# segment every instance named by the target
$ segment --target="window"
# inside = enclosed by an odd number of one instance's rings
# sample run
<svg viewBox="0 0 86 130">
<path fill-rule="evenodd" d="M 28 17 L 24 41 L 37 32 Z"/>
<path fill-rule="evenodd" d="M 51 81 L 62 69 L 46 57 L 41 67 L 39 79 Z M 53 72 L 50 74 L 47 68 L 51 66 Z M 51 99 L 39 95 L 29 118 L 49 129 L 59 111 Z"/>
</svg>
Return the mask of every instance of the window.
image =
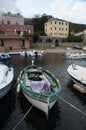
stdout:
<svg viewBox="0 0 86 130">
<path fill-rule="evenodd" d="M 2 20 L 2 23 L 4 23 L 4 20 Z"/>
<path fill-rule="evenodd" d="M 61 29 L 64 30 L 64 28 Z"/>
<path fill-rule="evenodd" d="M 58 29 L 61 30 L 61 28 Z"/>
<path fill-rule="evenodd" d="M 57 29 L 55 26 L 55 31 Z"/>
<path fill-rule="evenodd" d="M 23 47 L 25 47 L 25 41 L 23 40 L 20 41 L 20 46 Z"/>
<path fill-rule="evenodd" d="M 0 40 L 0 46 L 4 46 L 4 41 L 2 40 Z"/>
<path fill-rule="evenodd" d="M 10 21 L 7 21 L 7 24 L 10 24 Z"/>
</svg>

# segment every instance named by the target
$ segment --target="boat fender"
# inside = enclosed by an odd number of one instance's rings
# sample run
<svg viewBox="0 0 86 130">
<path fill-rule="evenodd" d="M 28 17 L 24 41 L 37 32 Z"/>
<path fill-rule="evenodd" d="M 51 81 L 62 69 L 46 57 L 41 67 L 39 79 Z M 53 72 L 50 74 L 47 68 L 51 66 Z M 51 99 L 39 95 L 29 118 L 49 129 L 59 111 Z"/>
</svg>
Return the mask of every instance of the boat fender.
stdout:
<svg viewBox="0 0 86 130">
<path fill-rule="evenodd" d="M 17 93 L 20 92 L 20 84 L 17 85 L 17 91 L 16 89 Z"/>
</svg>

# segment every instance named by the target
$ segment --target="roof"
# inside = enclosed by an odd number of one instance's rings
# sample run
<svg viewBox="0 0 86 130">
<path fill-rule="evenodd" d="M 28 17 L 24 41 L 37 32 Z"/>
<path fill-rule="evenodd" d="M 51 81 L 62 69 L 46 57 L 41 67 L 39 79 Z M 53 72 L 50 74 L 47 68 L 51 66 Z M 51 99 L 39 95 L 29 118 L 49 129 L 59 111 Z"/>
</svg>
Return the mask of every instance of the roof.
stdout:
<svg viewBox="0 0 86 130">
<path fill-rule="evenodd" d="M 23 17 L 20 13 L 14 14 L 13 14 L 10 12 L 6 13 L 2 13 L 3 16 L 16 17 L 18 17 L 23 18 Z"/>
<path fill-rule="evenodd" d="M 57 18 L 52 18 L 48 20 L 48 22 L 51 21 L 55 20 L 58 21 L 56 20 L 61 21 L 68 22 L 68 21 Z"/>
</svg>

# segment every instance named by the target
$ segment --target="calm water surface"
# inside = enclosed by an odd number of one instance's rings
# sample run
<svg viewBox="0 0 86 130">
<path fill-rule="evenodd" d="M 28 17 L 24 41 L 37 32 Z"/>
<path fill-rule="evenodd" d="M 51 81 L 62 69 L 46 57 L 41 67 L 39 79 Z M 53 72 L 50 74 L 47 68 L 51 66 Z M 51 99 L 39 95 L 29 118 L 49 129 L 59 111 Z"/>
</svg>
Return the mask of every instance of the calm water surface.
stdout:
<svg viewBox="0 0 86 130">
<path fill-rule="evenodd" d="M 71 61 L 64 58 L 62 54 L 51 53 L 47 53 L 40 57 L 34 58 L 35 62 L 36 65 L 41 66 L 50 71 L 59 79 L 62 87 L 62 89 L 60 93 L 60 97 L 55 105 L 51 111 L 49 116 L 49 120 L 46 120 L 46 119 L 43 114 L 39 110 L 34 107 L 32 109 L 30 112 L 22 122 L 16 129 L 17 130 L 86 130 L 86 116 L 82 114 L 66 103 L 60 98 L 62 98 L 73 105 L 79 109 L 83 112 L 86 113 L 86 94 L 81 94 L 74 89 L 72 88 L 73 83 L 70 78 L 67 72 L 67 68 L 71 63 Z M 20 55 L 12 55 L 12 59 L 11 63 L 14 68 L 15 74 L 15 76 L 12 88 L 11 90 L 6 96 L 1 99 L 0 100 L 0 130 L 12 130 L 21 119 L 31 106 L 31 104 L 26 100 L 21 92 L 19 93 L 16 92 L 17 84 L 16 80 L 19 74 L 20 70 L 31 63 L 32 58 L 30 57 L 28 58 L 20 57 Z M 79 65 L 81 65 L 86 67 L 86 60 L 77 60 L 73 62 Z"/>
</svg>

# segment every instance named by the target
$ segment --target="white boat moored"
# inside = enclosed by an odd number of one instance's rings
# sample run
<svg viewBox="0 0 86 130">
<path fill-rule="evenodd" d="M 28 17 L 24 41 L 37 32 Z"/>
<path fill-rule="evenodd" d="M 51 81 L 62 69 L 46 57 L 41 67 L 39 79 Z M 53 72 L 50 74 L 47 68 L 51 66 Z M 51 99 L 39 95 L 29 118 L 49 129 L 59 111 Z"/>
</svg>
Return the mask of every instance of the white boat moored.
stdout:
<svg viewBox="0 0 86 130">
<path fill-rule="evenodd" d="M 0 74 L 1 72 L 0 77 L 0 98 L 1 98 L 7 94 L 11 88 L 12 87 L 12 83 L 14 76 L 14 72 L 13 67 L 9 67 L 6 65 L 2 63 L 0 65 Z"/>
<path fill-rule="evenodd" d="M 74 53 L 71 48 L 67 48 L 67 53 L 66 51 L 65 57 L 68 59 L 85 59 L 86 57 L 86 53 L 82 51 L 81 51 Z"/>
<path fill-rule="evenodd" d="M 86 92 L 86 67 L 78 66 L 80 65 L 71 64 L 71 66 L 70 64 L 67 70 L 67 71 L 71 77 L 71 78 L 74 82 L 74 83 L 78 85 L 79 86 L 75 86 L 77 90 L 79 90 L 84 93 Z M 82 89 L 78 89 L 81 88 L 83 88 L 83 92 Z"/>
</svg>

